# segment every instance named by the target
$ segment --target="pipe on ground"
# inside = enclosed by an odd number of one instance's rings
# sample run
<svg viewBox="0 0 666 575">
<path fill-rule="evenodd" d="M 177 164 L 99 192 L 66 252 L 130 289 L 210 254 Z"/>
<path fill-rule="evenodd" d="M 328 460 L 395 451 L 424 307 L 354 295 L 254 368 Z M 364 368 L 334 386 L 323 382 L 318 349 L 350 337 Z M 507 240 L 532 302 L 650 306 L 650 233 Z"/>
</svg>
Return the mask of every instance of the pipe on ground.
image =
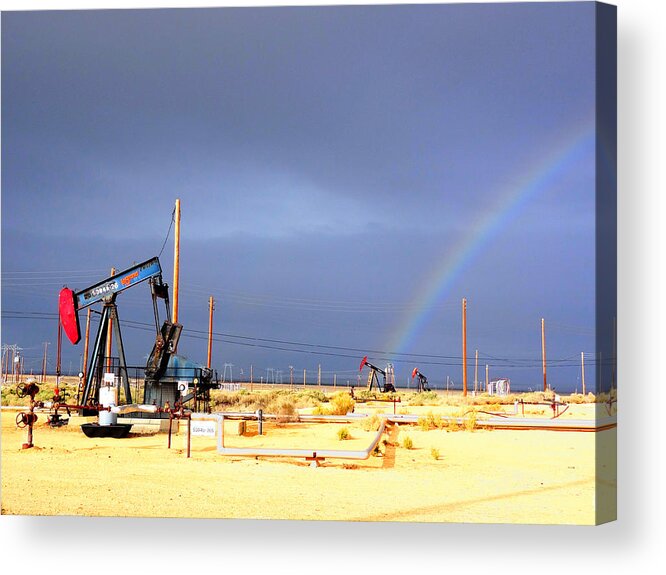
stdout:
<svg viewBox="0 0 666 575">
<path fill-rule="evenodd" d="M 369 446 L 365 449 L 361 450 L 307 449 L 250 448 L 233 448 L 224 446 L 224 415 L 218 413 L 214 414 L 204 414 L 192 413 L 191 418 L 199 420 L 216 420 L 218 424 L 217 437 L 217 451 L 222 455 L 251 456 L 273 456 L 302 457 L 315 460 L 331 458 L 361 460 L 367 459 L 376 447 L 384 432 L 387 420 L 383 419 L 377 432 Z"/>
</svg>

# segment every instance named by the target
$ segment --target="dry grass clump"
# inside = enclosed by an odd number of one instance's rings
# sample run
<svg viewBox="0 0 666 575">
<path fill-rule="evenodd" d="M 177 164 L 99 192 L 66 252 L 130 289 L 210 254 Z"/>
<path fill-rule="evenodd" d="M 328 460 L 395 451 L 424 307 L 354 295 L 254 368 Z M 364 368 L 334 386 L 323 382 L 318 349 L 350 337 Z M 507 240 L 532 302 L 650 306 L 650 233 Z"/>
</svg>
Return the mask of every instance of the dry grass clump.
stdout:
<svg viewBox="0 0 666 575">
<path fill-rule="evenodd" d="M 442 429 L 446 424 L 445 420 L 443 420 L 440 414 L 434 414 L 430 410 L 426 415 L 418 418 L 418 424 L 422 430 L 427 431 L 434 429 Z"/>
<path fill-rule="evenodd" d="M 465 414 L 463 421 L 463 425 L 466 431 L 472 432 L 476 428 L 477 420 L 477 416 L 476 411 L 471 410 Z"/>
<path fill-rule="evenodd" d="M 360 401 L 370 401 L 378 398 L 377 392 L 366 390 L 368 389 L 362 389 L 359 391 L 354 391 L 354 398 Z"/>
<path fill-rule="evenodd" d="M 377 431 L 381 424 L 381 419 L 375 414 L 371 415 L 373 416 L 369 416 L 360 420 L 359 425 L 364 431 Z"/>
<path fill-rule="evenodd" d="M 440 398 L 436 392 L 432 391 L 426 391 L 428 392 L 415 393 L 408 399 L 407 404 L 414 406 L 435 406 L 441 404 Z"/>
<path fill-rule="evenodd" d="M 566 403 L 577 404 L 583 404 L 594 403 L 596 400 L 595 396 L 590 392 L 584 395 L 575 393 L 568 396 L 562 396 L 562 400 Z"/>
<path fill-rule="evenodd" d="M 344 440 L 348 440 L 352 438 L 351 434 L 348 428 L 347 427 L 343 427 L 339 429 L 338 428 L 337 434 L 338 440 L 342 441 Z"/>
<path fill-rule="evenodd" d="M 550 402 L 554 400 L 555 394 L 551 389 L 545 392 L 541 391 L 537 392 L 531 392 L 520 394 L 517 398 L 518 400 L 522 400 L 526 402 Z"/>
<path fill-rule="evenodd" d="M 596 395 L 595 400 L 596 403 L 605 403 L 611 401 L 617 401 L 617 391 L 618 390 L 614 389 L 609 392 L 610 393 L 606 392 L 600 393 Z"/>
<path fill-rule="evenodd" d="M 293 398 L 286 396 L 278 396 L 266 405 L 266 412 L 277 415 L 277 423 L 280 424 L 292 420 L 297 414 L 297 410 Z"/>
<path fill-rule="evenodd" d="M 432 447 L 430 451 L 431 455 L 431 456 L 434 460 L 438 460 L 440 456 L 440 450 L 434 447 Z"/>
<path fill-rule="evenodd" d="M 347 392 L 338 392 L 331 397 L 329 401 L 329 407 L 325 407 L 324 405 L 320 404 L 315 407 L 312 412 L 313 415 L 344 415 L 354 412 L 355 402 Z"/>
<path fill-rule="evenodd" d="M 347 392 L 337 392 L 330 400 L 330 407 L 329 411 L 331 415 L 345 415 L 354 411 L 355 402 Z"/>
<path fill-rule="evenodd" d="M 461 427 L 456 418 L 452 418 L 448 420 L 447 419 L 445 427 L 443 428 L 448 432 L 456 432 L 461 430 Z"/>
<path fill-rule="evenodd" d="M 234 392 L 215 390 L 211 391 L 211 407 L 213 411 L 238 411 L 253 412 L 260 408 L 268 413 L 274 413 L 290 415 L 294 413 L 296 409 L 303 407 L 310 407 L 318 405 L 320 401 L 326 401 L 326 396 L 321 391 L 313 390 L 269 390 L 249 391 L 244 389 Z M 289 405 L 293 406 L 293 411 L 286 413 L 290 410 Z"/>
<path fill-rule="evenodd" d="M 409 435 L 405 435 L 402 442 L 402 447 L 409 450 L 413 449 L 414 445 L 413 446 L 413 441 Z"/>
</svg>

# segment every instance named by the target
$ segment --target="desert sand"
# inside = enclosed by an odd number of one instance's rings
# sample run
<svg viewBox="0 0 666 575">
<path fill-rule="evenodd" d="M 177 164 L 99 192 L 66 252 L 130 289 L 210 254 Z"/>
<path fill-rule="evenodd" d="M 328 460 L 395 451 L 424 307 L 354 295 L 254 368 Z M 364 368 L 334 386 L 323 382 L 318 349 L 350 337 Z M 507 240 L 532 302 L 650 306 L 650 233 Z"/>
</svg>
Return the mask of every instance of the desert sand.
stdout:
<svg viewBox="0 0 666 575">
<path fill-rule="evenodd" d="M 595 509 L 614 509 L 616 429 L 597 432 L 476 430 L 470 431 L 424 430 L 414 425 L 393 426 L 381 446 L 382 454 L 362 461 L 327 460 L 317 469 L 302 459 L 222 456 L 217 453 L 215 438 L 192 437 L 191 458 L 186 457 L 184 432 L 174 436 L 169 450 L 165 433 L 142 433 L 138 426 L 127 439 L 89 439 L 79 430 L 84 418 L 73 417 L 66 427 L 51 430 L 42 414 L 34 429 L 34 449 L 21 450 L 27 430 L 15 428 L 16 412 L 2 411 L 2 514 L 343 520 L 348 521 L 394 521 L 559 524 L 594 524 L 604 520 L 605 514 Z M 225 446 L 364 449 L 375 433 L 361 429 L 359 424 L 308 423 L 266 424 L 265 435 L 238 436 L 238 421 L 225 423 Z M 594 405 L 575 405 L 563 417 L 593 418 Z M 357 412 L 386 409 L 386 405 L 357 405 Z M 350 431 L 351 439 L 340 441 L 337 432 L 343 424 Z M 410 413 L 433 411 L 433 407 L 412 407 Z M 412 439 L 413 449 L 403 447 L 405 435 Z"/>
</svg>

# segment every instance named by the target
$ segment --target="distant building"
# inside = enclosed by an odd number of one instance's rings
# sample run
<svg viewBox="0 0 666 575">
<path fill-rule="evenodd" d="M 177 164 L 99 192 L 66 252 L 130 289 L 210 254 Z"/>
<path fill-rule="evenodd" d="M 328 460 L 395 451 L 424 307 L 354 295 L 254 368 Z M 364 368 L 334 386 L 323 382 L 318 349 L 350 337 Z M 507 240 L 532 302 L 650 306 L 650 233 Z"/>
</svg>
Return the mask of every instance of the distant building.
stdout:
<svg viewBox="0 0 666 575">
<path fill-rule="evenodd" d="M 506 378 L 499 378 L 501 379 L 496 379 L 489 382 L 488 391 L 488 395 L 498 395 L 502 396 L 510 394 L 510 379 Z"/>
</svg>

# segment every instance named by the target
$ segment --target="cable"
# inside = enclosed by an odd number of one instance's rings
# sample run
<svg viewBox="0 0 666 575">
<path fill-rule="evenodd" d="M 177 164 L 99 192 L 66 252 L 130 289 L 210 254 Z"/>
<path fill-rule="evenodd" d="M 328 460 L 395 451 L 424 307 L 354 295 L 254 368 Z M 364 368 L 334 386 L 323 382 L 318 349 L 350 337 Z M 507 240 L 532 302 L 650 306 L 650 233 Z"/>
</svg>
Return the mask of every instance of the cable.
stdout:
<svg viewBox="0 0 666 575">
<path fill-rule="evenodd" d="M 158 255 L 158 259 L 161 256 L 165 247 L 171 232 L 172 226 L 175 220 L 175 214 L 176 208 L 174 207 L 171 217 L 171 221 L 165 238 L 161 249 Z"/>
<path fill-rule="evenodd" d="M 405 363 L 413 363 L 417 361 L 424 365 L 437 365 L 462 366 L 462 359 L 458 356 L 450 356 L 438 354 L 421 354 L 397 352 L 321 344 L 313 344 L 304 342 L 247 336 L 217 332 L 213 332 L 213 340 L 218 342 L 249 347 L 254 347 L 299 353 L 349 358 L 357 358 L 358 355 L 343 354 L 316 350 L 331 350 L 356 352 L 370 354 L 378 354 L 374 359 Z M 486 358 L 502 362 L 501 368 L 535 368 L 541 365 L 542 360 L 538 358 L 529 359 L 509 358 L 499 358 L 484 354 Z M 35 319 L 48 320 L 57 319 L 58 314 L 50 312 L 32 312 L 10 311 L 2 311 L 2 317 L 9 319 Z M 564 358 L 556 358 L 548 360 L 551 367 L 578 367 L 577 355 Z M 124 319 L 123 324 L 130 328 L 154 332 L 154 326 L 148 323 Z M 183 329 L 183 336 L 206 341 L 209 333 L 203 330 L 189 329 Z M 597 364 L 599 360 L 591 359 L 589 365 Z M 231 338 L 240 339 L 245 341 L 237 341 L 223 338 Z M 433 359 L 450 360 L 452 361 L 429 361 Z M 506 363 L 523 361 L 531 363 Z M 394 356 L 406 356 L 403 360 Z M 466 361 L 474 361 L 473 356 Z M 611 360 L 602 360 L 602 364 Z M 265 344 L 280 344 L 280 346 Z"/>
</svg>

